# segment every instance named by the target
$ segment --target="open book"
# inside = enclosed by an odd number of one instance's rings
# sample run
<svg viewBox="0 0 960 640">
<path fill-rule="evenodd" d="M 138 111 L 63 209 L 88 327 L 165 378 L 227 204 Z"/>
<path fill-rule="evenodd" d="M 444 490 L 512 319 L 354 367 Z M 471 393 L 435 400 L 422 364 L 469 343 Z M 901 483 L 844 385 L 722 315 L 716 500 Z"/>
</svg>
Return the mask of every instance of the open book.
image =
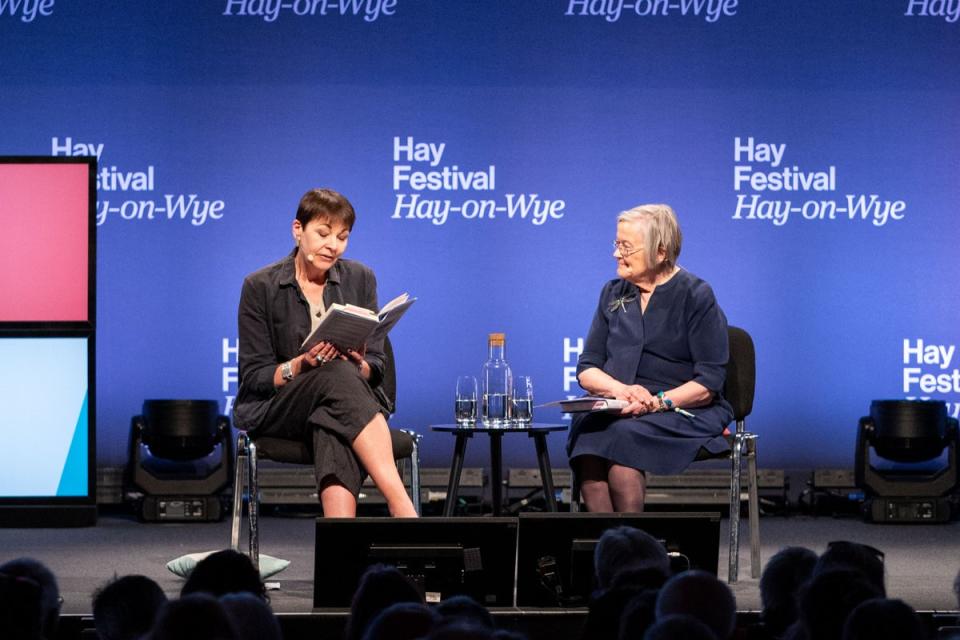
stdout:
<svg viewBox="0 0 960 640">
<path fill-rule="evenodd" d="M 404 293 L 388 303 L 378 312 L 354 305 L 334 303 L 330 306 L 317 328 L 304 342 L 300 352 L 305 352 L 320 342 L 329 342 L 335 345 L 340 352 L 344 353 L 348 350 L 361 351 L 367 343 L 377 341 L 384 337 L 400 319 L 406 311 L 416 300 Z"/>
<path fill-rule="evenodd" d="M 539 406 L 545 407 L 548 406 L 559 406 L 564 413 L 594 412 L 599 411 L 619 411 L 630 404 L 626 401 L 610 398 L 587 396 L 565 400 L 561 400 L 547 403 Z"/>
</svg>

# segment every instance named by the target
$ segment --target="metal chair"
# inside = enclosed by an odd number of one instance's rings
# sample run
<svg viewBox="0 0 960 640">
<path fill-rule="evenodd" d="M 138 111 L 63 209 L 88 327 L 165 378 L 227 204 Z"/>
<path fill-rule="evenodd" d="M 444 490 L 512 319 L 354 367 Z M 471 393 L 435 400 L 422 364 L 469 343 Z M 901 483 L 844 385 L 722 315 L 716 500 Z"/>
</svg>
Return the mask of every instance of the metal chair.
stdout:
<svg viewBox="0 0 960 640">
<path fill-rule="evenodd" d="M 751 544 L 751 577 L 760 578 L 759 508 L 756 440 L 758 435 L 745 431 L 745 419 L 752 412 L 755 389 L 755 352 L 753 340 L 746 331 L 738 327 L 728 326 L 729 352 L 724 390 L 724 396 L 733 409 L 736 428 L 732 434 L 728 431 L 724 435 L 730 446 L 730 450 L 719 454 L 711 454 L 702 449 L 694 462 L 710 460 L 731 459 L 729 551 L 728 583 L 738 582 L 741 509 L 744 498 L 741 491 L 741 476 L 744 458 L 747 464 L 747 497 Z M 579 483 L 574 480 L 571 495 L 571 511 L 579 511 L 580 491 Z"/>
<path fill-rule="evenodd" d="M 747 496 L 751 551 L 751 578 L 760 578 L 761 570 L 759 531 L 759 512 L 756 435 L 745 430 L 745 419 L 752 412 L 756 377 L 754 344 L 749 334 L 741 328 L 729 326 L 728 331 L 730 357 L 727 367 L 724 396 L 733 408 L 736 430 L 732 433 L 724 433 L 730 445 L 730 451 L 713 455 L 702 450 L 696 461 L 730 458 L 731 462 L 731 482 L 729 512 L 729 538 L 728 583 L 738 582 L 741 509 L 743 498 L 741 491 L 741 476 L 743 459 L 747 461 Z"/>
<path fill-rule="evenodd" d="M 258 526 L 259 506 L 258 461 L 262 459 L 294 464 L 313 465 L 313 455 L 311 449 L 302 442 L 271 437 L 251 438 L 246 431 L 240 431 L 237 440 L 231 538 L 231 548 L 240 551 L 240 535 L 244 489 L 245 485 L 248 492 L 249 542 L 249 556 L 255 567 L 259 565 L 259 530 Z M 420 468 L 419 443 L 422 436 L 410 430 L 391 428 L 390 432 L 394 458 L 401 476 L 409 464 L 412 502 L 417 513 L 421 514 Z M 388 338 L 385 342 L 385 368 L 382 388 L 393 405 L 396 395 L 396 379 L 393 350 Z"/>
</svg>

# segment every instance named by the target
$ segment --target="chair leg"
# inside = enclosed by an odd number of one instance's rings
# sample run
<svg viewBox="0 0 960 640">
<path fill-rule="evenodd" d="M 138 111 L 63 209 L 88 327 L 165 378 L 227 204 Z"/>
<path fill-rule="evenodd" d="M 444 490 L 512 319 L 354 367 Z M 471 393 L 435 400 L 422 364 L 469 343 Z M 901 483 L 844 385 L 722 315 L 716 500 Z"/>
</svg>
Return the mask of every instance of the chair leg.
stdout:
<svg viewBox="0 0 960 640">
<path fill-rule="evenodd" d="M 571 488 L 570 511 L 572 513 L 576 513 L 580 512 L 581 503 L 580 502 L 581 498 L 580 491 L 580 485 L 575 473 L 571 474 Z"/>
<path fill-rule="evenodd" d="M 743 444 L 743 434 L 739 430 L 735 435 L 731 455 L 732 468 L 731 473 L 731 483 L 729 509 L 729 547 L 728 570 L 728 583 L 733 584 L 738 581 L 739 553 L 740 514 L 741 502 L 740 486 L 741 472 L 741 460 Z"/>
<path fill-rule="evenodd" d="M 255 443 L 251 441 L 249 447 L 249 490 L 250 496 L 248 501 L 249 521 L 250 528 L 249 533 L 249 557 L 254 566 L 259 570 L 259 495 L 257 449 Z"/>
<path fill-rule="evenodd" d="M 238 552 L 240 548 L 239 539 L 242 519 L 243 495 L 246 483 L 245 476 L 248 460 L 250 440 L 246 433 L 241 431 L 238 436 L 235 456 L 234 473 L 233 500 L 231 535 L 231 548 Z"/>
<path fill-rule="evenodd" d="M 745 442 L 748 470 L 748 485 L 749 501 L 748 512 L 751 542 L 751 577 L 758 580 L 761 573 L 761 566 L 759 532 L 759 512 L 758 485 L 756 450 L 756 435 L 748 433 Z"/>
<path fill-rule="evenodd" d="M 413 506 L 418 516 L 422 516 L 421 503 L 420 453 L 419 447 L 421 436 L 413 432 L 409 432 L 413 441 L 413 447 L 410 459 L 411 465 L 411 490 Z"/>
<path fill-rule="evenodd" d="M 395 465 L 402 482 L 406 487 L 407 479 L 407 475 L 409 472 L 409 481 L 410 487 L 408 492 L 412 503 L 418 516 L 420 515 L 418 495 L 418 488 L 414 486 L 420 481 L 415 476 L 414 452 L 410 457 L 397 459 L 395 461 Z"/>
</svg>

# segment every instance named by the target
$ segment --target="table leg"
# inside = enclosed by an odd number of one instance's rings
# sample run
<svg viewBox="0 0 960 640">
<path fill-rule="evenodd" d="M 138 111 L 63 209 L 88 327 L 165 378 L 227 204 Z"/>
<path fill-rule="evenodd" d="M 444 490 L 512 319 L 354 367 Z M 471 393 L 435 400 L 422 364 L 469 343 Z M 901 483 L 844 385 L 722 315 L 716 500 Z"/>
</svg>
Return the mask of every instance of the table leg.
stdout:
<svg viewBox="0 0 960 640">
<path fill-rule="evenodd" d="M 502 433 L 498 433 L 490 432 L 490 439 L 491 461 L 491 477 L 493 508 L 493 516 L 502 516 Z"/>
<path fill-rule="evenodd" d="M 557 512 L 557 508 L 554 485 L 552 479 L 552 471 L 549 459 L 549 454 L 546 443 L 546 433 L 535 433 L 531 434 L 534 439 L 542 483 L 547 509 L 552 512 Z"/>
<path fill-rule="evenodd" d="M 446 497 L 443 514 L 444 517 L 448 517 L 453 516 L 454 509 L 457 501 L 459 485 L 462 469 L 468 435 L 462 434 L 457 434 L 455 446 L 447 488 Z"/>
</svg>

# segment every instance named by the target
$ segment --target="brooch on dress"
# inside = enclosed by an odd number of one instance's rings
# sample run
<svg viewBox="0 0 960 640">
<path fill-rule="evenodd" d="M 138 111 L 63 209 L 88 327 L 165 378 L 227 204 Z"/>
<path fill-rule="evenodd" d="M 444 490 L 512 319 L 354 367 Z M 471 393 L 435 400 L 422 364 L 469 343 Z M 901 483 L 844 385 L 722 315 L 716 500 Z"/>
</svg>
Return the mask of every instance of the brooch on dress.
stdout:
<svg viewBox="0 0 960 640">
<path fill-rule="evenodd" d="M 611 303 L 609 307 L 609 311 L 613 312 L 617 310 L 618 306 L 623 312 L 626 312 L 626 305 L 635 301 L 637 298 L 636 294 L 631 294 L 629 295 L 622 296 L 616 299 Z"/>
</svg>

